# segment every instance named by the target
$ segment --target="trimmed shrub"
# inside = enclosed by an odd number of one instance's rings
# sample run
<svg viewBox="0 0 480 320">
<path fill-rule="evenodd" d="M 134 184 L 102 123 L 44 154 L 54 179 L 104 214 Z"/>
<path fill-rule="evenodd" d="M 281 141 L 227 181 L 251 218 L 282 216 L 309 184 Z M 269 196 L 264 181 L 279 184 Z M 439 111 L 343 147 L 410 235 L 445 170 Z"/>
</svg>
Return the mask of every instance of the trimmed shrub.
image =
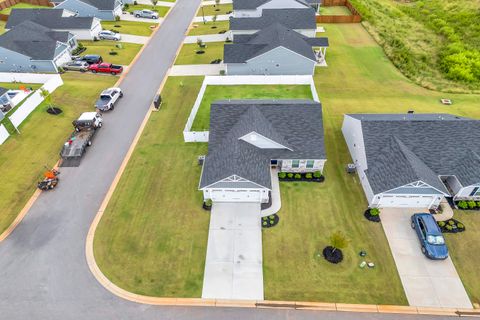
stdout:
<svg viewBox="0 0 480 320">
<path fill-rule="evenodd" d="M 476 203 L 478 209 L 479 207 L 480 209 L 480 201 L 479 201 Z"/>
<path fill-rule="evenodd" d="M 377 208 L 371 208 L 370 211 L 370 215 L 373 216 L 378 216 L 380 214 L 380 210 Z"/>
<path fill-rule="evenodd" d="M 115 17 L 115 21 L 120 21 L 120 16 L 116 15 Z"/>
<path fill-rule="evenodd" d="M 279 172 L 278 175 L 279 178 L 282 179 L 286 178 L 287 174 L 284 172 Z"/>
<path fill-rule="evenodd" d="M 439 227 L 442 227 L 440 228 L 445 227 L 445 225 L 446 225 L 444 221 L 439 221 L 441 222 L 438 222 Z"/>
<path fill-rule="evenodd" d="M 476 206 L 476 202 L 474 201 L 468 201 L 467 204 L 469 209 L 474 209 Z"/>
<path fill-rule="evenodd" d="M 458 223 L 457 226 L 457 228 L 462 229 L 466 228 L 465 227 L 462 223 Z"/>
<path fill-rule="evenodd" d="M 305 176 L 306 179 L 312 179 L 313 176 L 312 173 L 306 173 Z"/>
<path fill-rule="evenodd" d="M 297 179 L 301 179 L 302 178 L 301 174 L 298 173 L 294 175 L 294 178 Z"/>
<path fill-rule="evenodd" d="M 205 205 L 211 207 L 213 203 L 214 202 L 210 199 L 206 199 L 208 200 L 205 200 Z"/>
<path fill-rule="evenodd" d="M 289 178 L 293 178 L 294 174 L 292 173 L 287 173 L 287 177 Z"/>
<path fill-rule="evenodd" d="M 313 177 L 318 178 L 320 178 L 322 175 L 321 171 L 316 171 L 313 173 Z"/>
<path fill-rule="evenodd" d="M 267 226 L 268 225 L 267 221 L 265 221 L 261 224 L 264 226 Z"/>
<path fill-rule="evenodd" d="M 468 207 L 468 206 L 467 202 L 462 200 L 463 201 L 459 201 L 457 205 L 459 208 L 463 209 L 467 209 Z"/>
<path fill-rule="evenodd" d="M 454 229 L 453 228 L 451 225 L 446 225 L 446 227 L 445 228 L 450 231 Z"/>
<path fill-rule="evenodd" d="M 455 223 L 453 220 L 450 220 L 449 219 L 448 224 L 452 226 L 456 224 Z"/>
</svg>

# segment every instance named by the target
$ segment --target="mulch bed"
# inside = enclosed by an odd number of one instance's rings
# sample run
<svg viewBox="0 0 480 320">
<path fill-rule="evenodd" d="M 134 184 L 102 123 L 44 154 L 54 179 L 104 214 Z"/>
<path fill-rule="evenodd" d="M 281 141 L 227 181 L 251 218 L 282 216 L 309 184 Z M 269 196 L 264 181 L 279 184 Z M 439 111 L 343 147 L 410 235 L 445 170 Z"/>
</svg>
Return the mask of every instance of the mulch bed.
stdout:
<svg viewBox="0 0 480 320">
<path fill-rule="evenodd" d="M 300 173 L 301 177 L 300 179 L 297 179 L 293 177 L 291 178 L 288 177 L 282 178 L 279 177 L 279 181 L 283 181 L 288 182 L 295 181 L 314 182 L 323 182 L 325 181 L 325 177 L 323 175 L 319 178 L 312 177 L 311 179 L 306 178 L 305 175 L 305 174 Z"/>
<path fill-rule="evenodd" d="M 336 264 L 340 263 L 343 259 L 343 254 L 341 250 L 339 249 L 333 250 L 335 249 L 331 246 L 328 246 L 323 249 L 323 255 L 325 259 L 331 263 Z"/>
<path fill-rule="evenodd" d="M 377 223 L 381 221 L 380 217 L 379 215 L 373 216 L 370 214 L 370 209 L 367 209 L 364 213 L 364 217 L 368 220 L 373 222 L 377 222 Z"/>
<path fill-rule="evenodd" d="M 52 115 L 58 115 L 62 113 L 63 112 L 60 108 L 54 107 L 50 108 L 50 107 L 46 110 L 47 112 L 48 113 Z"/>
<path fill-rule="evenodd" d="M 202 207 L 204 210 L 211 211 L 212 206 L 207 206 L 205 203 L 205 201 L 202 205 Z"/>
<path fill-rule="evenodd" d="M 446 222 L 444 226 L 440 226 L 440 222 L 437 222 L 443 234 L 444 233 L 457 233 L 464 232 L 466 229 L 464 224 L 459 221 L 455 219 L 451 219 L 442 222 Z M 459 228 L 458 225 L 458 224 L 463 225 L 463 228 Z M 450 230 L 446 227 L 449 226 L 453 227 Z M 450 224 L 450 221 L 453 221 L 453 225 Z"/>
<path fill-rule="evenodd" d="M 279 222 L 279 216 L 276 214 L 274 214 L 267 217 L 262 217 L 261 219 L 262 227 L 265 228 L 270 228 L 276 226 Z M 268 219 L 265 219 L 266 218 Z"/>
</svg>

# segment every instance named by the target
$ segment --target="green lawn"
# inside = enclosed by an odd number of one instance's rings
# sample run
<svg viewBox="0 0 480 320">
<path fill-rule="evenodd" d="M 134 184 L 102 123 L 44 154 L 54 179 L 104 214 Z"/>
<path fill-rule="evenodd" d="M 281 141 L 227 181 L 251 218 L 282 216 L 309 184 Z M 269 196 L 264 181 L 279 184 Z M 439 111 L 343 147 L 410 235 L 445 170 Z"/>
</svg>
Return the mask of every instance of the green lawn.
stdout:
<svg viewBox="0 0 480 320">
<path fill-rule="evenodd" d="M 229 99 L 292 99 L 298 98 L 305 99 L 311 99 L 312 95 L 311 96 L 310 86 L 304 85 L 237 85 L 233 86 L 208 86 L 206 90 L 192 126 L 191 131 L 203 131 L 208 130 L 210 118 L 210 106 L 212 102 L 216 100 Z"/>
<path fill-rule="evenodd" d="M 200 49 L 197 44 L 184 44 L 174 64 L 209 64 L 213 60 L 219 59 L 223 60 L 223 54 L 224 42 L 208 42 L 210 43 L 205 43 L 206 47 Z M 205 51 L 205 53 L 201 54 L 195 53 L 200 50 Z"/>
<path fill-rule="evenodd" d="M 467 211 L 455 210 L 454 218 L 462 222 L 466 227 L 466 231 L 462 233 L 452 234 L 445 234 L 447 244 L 449 249 L 450 255 L 462 280 L 468 294 L 472 302 L 475 303 L 480 304 L 480 277 L 478 277 L 478 272 L 480 264 L 480 256 L 474 253 L 480 252 L 480 213 L 477 211 Z"/>
<path fill-rule="evenodd" d="M 19 90 L 21 88 L 19 87 L 33 88 L 34 90 L 39 88 L 43 85 L 42 84 L 34 83 L 33 84 L 27 83 L 23 83 L 15 82 L 17 83 L 9 82 L 0 82 L 0 87 L 3 87 L 9 89 Z"/>
<path fill-rule="evenodd" d="M 97 230 L 94 241 L 94 252 L 97 263 L 107 277 L 116 284 L 125 289 L 137 293 L 156 296 L 195 297 L 201 296 L 206 248 L 208 234 L 209 214 L 201 208 L 202 196 L 197 190 L 201 167 L 197 165 L 197 156 L 207 153 L 207 145 L 196 143 L 184 144 L 182 132 L 184 125 L 202 83 L 203 77 L 170 77 L 166 83 L 162 93 L 163 103 L 161 110 L 152 114 L 143 134 L 106 210 Z"/>
<path fill-rule="evenodd" d="M 98 54 L 102 56 L 105 62 L 116 64 L 125 65 L 129 65 L 142 46 L 139 44 L 127 43 L 105 40 L 100 41 L 81 41 L 81 43 L 88 49 L 82 53 L 82 55 L 91 54 Z M 118 53 L 117 55 L 109 55 L 112 49 Z M 116 47 L 121 45 L 121 48 Z"/>
<path fill-rule="evenodd" d="M 7 8 L 0 11 L 0 14 L 4 14 L 9 15 L 12 9 L 16 9 L 35 8 L 48 8 L 50 7 L 36 5 L 25 3 L 19 3 Z"/>
<path fill-rule="evenodd" d="M 349 9 L 347 7 L 343 6 L 331 6 L 325 7 L 327 6 L 321 6 L 320 10 L 320 14 L 323 15 L 339 15 L 343 16 L 347 15 L 351 15 L 351 13 Z"/>
<path fill-rule="evenodd" d="M 101 77 L 88 74 L 72 73 L 61 75 L 65 83 L 54 92 L 52 102 L 62 108 L 63 112 L 60 116 L 51 116 L 45 112 L 46 108 L 44 104 L 39 106 L 20 126 L 20 134 L 13 134 L 0 148 L 0 174 L 4 182 L 0 185 L 0 233 L 6 229 L 18 214 L 35 190 L 37 181 L 45 170 L 44 165 L 53 166 L 59 158 L 58 154 L 65 139 L 73 129 L 71 124 L 73 119 L 84 111 L 92 111 L 97 96 L 104 88 L 112 86 L 117 79 L 113 77 Z"/>
<path fill-rule="evenodd" d="M 159 16 L 160 17 L 164 17 L 166 14 L 170 9 L 170 7 L 162 6 L 158 5 L 154 6 L 152 5 L 139 4 L 135 5 L 129 5 L 129 8 L 125 11 L 129 12 L 133 12 L 137 10 L 141 10 L 146 9 L 158 12 Z"/>
<path fill-rule="evenodd" d="M 229 21 L 218 21 L 214 24 L 213 22 L 206 22 L 205 24 L 202 22 L 198 22 L 194 24 L 193 25 L 188 34 L 189 35 L 197 35 L 216 34 L 220 33 L 222 31 L 228 31 L 229 29 Z M 215 26 L 217 28 L 211 28 Z"/>
<path fill-rule="evenodd" d="M 5 29 L 6 21 L 1 21 L 0 19 L 0 34 L 6 33 L 5 32 L 6 30 Z"/>
<path fill-rule="evenodd" d="M 230 2 L 230 4 L 224 4 L 214 5 L 202 6 L 198 11 L 197 16 L 209 16 L 220 15 L 224 15 L 228 13 L 226 12 L 230 12 L 233 11 L 233 6 Z"/>
<path fill-rule="evenodd" d="M 136 35 L 143 36 L 150 36 L 154 30 L 149 27 L 151 26 L 157 26 L 157 24 L 153 22 L 151 23 L 144 22 L 128 21 L 102 21 L 101 23 L 103 29 L 112 30 L 119 33 Z"/>
</svg>

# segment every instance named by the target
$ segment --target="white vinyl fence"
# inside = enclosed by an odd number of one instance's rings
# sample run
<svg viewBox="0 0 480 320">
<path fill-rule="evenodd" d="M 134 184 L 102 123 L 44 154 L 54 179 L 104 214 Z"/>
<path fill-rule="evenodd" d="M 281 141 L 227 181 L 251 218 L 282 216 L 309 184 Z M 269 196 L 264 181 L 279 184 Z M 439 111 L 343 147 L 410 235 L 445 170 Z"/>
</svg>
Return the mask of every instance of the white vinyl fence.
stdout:
<svg viewBox="0 0 480 320">
<path fill-rule="evenodd" d="M 3 124 L 1 125 L 0 126 L 0 145 L 3 144 L 4 141 L 8 139 L 9 135 L 8 131 L 6 129 Z"/>
<path fill-rule="evenodd" d="M 319 102 L 318 96 L 312 76 L 308 75 L 296 76 L 275 76 L 253 75 L 243 76 L 242 74 L 237 76 L 205 76 L 202 86 L 188 118 L 183 133 L 185 142 L 208 142 L 209 135 L 209 131 L 190 131 L 197 113 L 202 101 L 207 85 L 309 85 L 313 100 Z"/>
<path fill-rule="evenodd" d="M 46 83 L 49 79 L 60 77 L 58 74 L 47 74 L 25 73 L 13 73 L 4 72 L 0 73 L 0 82 L 11 82 L 34 83 Z"/>
</svg>

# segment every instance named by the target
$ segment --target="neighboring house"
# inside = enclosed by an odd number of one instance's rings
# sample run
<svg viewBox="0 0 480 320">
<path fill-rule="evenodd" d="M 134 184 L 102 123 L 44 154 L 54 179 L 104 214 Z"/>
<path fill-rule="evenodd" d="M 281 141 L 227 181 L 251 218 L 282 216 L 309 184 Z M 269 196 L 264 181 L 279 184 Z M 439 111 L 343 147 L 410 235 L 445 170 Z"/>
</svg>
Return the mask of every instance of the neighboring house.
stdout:
<svg viewBox="0 0 480 320">
<path fill-rule="evenodd" d="M 208 154 L 204 161 L 199 189 L 203 191 L 204 199 L 210 199 L 215 202 L 256 202 L 267 203 L 272 186 L 271 179 L 271 167 L 275 167 L 284 172 L 305 172 L 322 171 L 326 160 L 322 119 L 322 109 L 320 103 L 309 100 L 231 100 L 227 101 L 216 101 L 211 106 Z"/>
<path fill-rule="evenodd" d="M 73 12 L 79 17 L 95 17 L 101 20 L 115 20 L 115 16 L 121 16 L 122 12 L 123 3 L 119 0 L 66 0 L 56 5 L 55 9 L 65 9 L 69 11 Z"/>
<path fill-rule="evenodd" d="M 465 200 L 473 200 L 480 201 L 480 121 L 447 114 L 349 114 L 344 117 L 342 130 L 370 207 L 392 207 L 435 208 L 446 196 L 454 201 Z"/>
<path fill-rule="evenodd" d="M 1 87 L 0 88 L 0 120 L 4 119 L 4 115 L 14 107 L 14 105 L 8 93 L 9 89 Z"/>
<path fill-rule="evenodd" d="M 319 62 L 325 62 L 325 55 L 328 44 L 328 38 L 308 38 L 276 22 L 252 35 L 236 35 L 232 44 L 224 44 L 224 62 L 226 65 L 226 73 L 230 75 L 314 75 L 315 67 Z"/>
<path fill-rule="evenodd" d="M 68 10 L 58 9 L 13 9 L 5 27 L 7 29 L 12 29 L 17 25 L 25 21 L 32 21 L 50 29 L 57 31 L 67 31 L 75 35 L 77 40 L 93 40 L 102 29 L 100 22 L 100 20 L 94 17 L 78 17 Z"/>
<path fill-rule="evenodd" d="M 312 7 L 308 9 L 264 9 L 262 12 L 262 16 L 250 18 L 238 18 L 230 17 L 230 29 L 234 39 L 236 35 L 252 34 L 275 23 L 280 23 L 286 27 L 302 34 L 307 37 L 315 37 L 316 33 L 316 24 L 315 11 Z"/>
<path fill-rule="evenodd" d="M 71 51 L 78 45 L 74 35 L 65 31 L 55 31 L 30 21 L 26 21 L 19 24 L 13 29 L 1 35 L 0 36 L 0 72 L 58 72 L 58 67 L 71 60 Z"/>
<path fill-rule="evenodd" d="M 307 9 L 311 7 L 311 5 L 305 1 L 301 0 L 234 0 L 233 5 L 234 17 L 238 18 L 245 17 L 261 17 L 263 9 Z"/>
</svg>

